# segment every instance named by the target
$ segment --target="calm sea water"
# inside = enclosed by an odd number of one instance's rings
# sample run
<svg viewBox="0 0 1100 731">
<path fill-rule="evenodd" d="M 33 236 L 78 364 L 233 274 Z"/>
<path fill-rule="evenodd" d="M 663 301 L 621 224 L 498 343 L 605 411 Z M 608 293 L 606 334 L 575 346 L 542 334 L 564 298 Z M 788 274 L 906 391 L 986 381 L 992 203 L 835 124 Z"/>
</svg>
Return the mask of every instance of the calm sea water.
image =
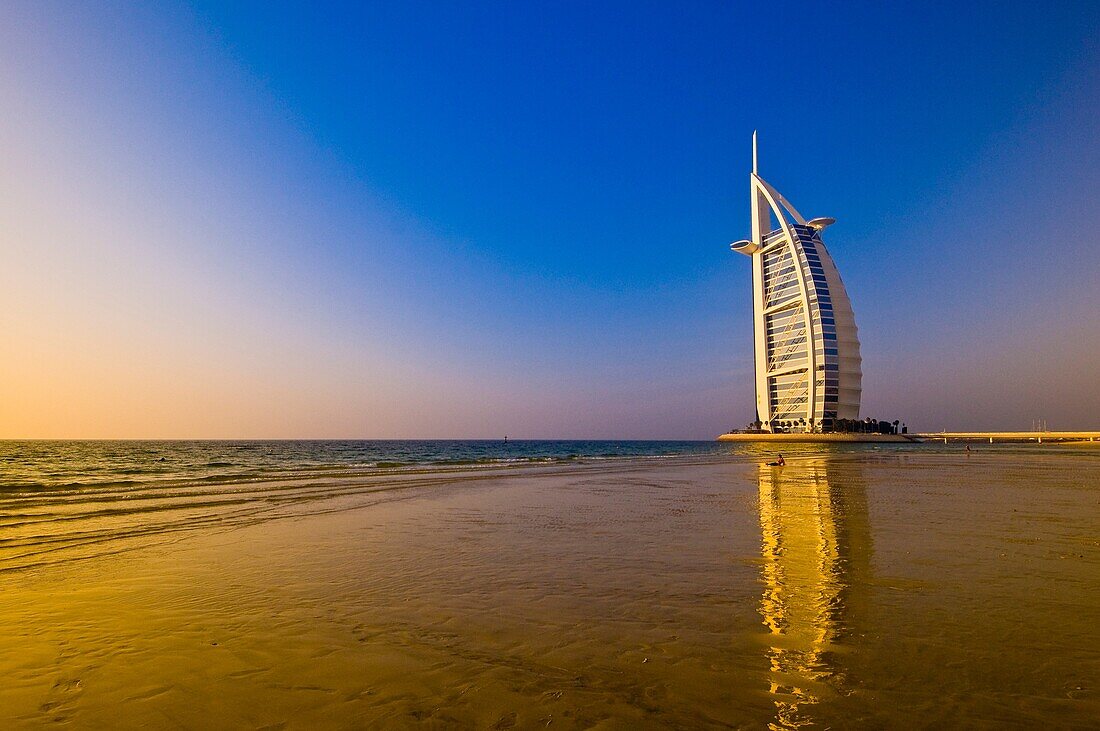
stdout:
<svg viewBox="0 0 1100 731">
<path fill-rule="evenodd" d="M 717 455 L 731 452 L 729 447 L 710 441 L 485 440 L 249 440 L 245 441 L 59 440 L 30 440 L 26 441 L 0 441 L 0 488 L 31 490 L 68 487 L 147 485 L 157 483 L 243 481 L 358 473 L 407 468 L 481 465 L 486 467 L 534 463 L 570 462 L 635 457 L 663 457 L 685 455 Z"/>
</svg>

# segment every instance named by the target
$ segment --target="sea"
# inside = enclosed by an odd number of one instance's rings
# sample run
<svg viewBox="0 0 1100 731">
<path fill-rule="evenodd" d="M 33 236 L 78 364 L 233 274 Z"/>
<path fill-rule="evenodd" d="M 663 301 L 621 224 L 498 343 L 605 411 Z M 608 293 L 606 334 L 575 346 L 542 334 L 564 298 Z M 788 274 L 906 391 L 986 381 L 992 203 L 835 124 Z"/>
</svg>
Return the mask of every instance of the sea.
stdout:
<svg viewBox="0 0 1100 731">
<path fill-rule="evenodd" d="M 651 458 L 731 453 L 730 447 L 712 441 L 558 440 L 497 440 L 0 440 L 0 489 L 7 492 L 76 488 L 143 486 L 161 484 L 239 482 L 318 476 L 353 476 L 385 470 L 461 467 L 502 467 L 529 464 L 569 463 L 628 458 Z"/>
</svg>

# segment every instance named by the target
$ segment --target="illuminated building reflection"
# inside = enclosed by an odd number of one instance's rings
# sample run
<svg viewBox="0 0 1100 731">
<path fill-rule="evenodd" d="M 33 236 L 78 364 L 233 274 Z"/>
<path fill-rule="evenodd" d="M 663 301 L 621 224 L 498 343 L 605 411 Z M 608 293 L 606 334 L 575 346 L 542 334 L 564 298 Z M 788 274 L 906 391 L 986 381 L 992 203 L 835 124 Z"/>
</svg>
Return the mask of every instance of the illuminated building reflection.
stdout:
<svg viewBox="0 0 1100 731">
<path fill-rule="evenodd" d="M 866 610 L 866 589 L 872 551 L 865 488 L 858 465 L 848 462 L 831 462 L 825 456 L 792 459 L 782 468 L 760 466 L 759 480 L 764 589 L 759 610 L 768 629 L 769 689 L 777 709 L 772 729 L 804 728 L 815 724 L 815 708 L 846 693 L 843 657 L 853 649 L 853 627 L 861 626 Z"/>
</svg>

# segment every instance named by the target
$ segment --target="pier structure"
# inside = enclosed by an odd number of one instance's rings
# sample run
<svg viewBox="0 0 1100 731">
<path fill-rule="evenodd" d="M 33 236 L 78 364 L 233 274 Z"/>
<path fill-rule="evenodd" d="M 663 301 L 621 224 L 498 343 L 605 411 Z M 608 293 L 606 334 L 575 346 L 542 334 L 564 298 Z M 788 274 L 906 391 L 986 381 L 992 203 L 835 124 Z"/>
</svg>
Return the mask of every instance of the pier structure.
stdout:
<svg viewBox="0 0 1100 731">
<path fill-rule="evenodd" d="M 908 435 L 922 441 L 942 441 L 946 443 L 951 441 L 984 442 L 992 443 L 999 442 L 1013 442 L 1017 443 L 1030 442 L 1040 443 L 1069 442 L 1094 442 L 1100 444 L 1100 431 L 1012 431 L 990 432 L 944 432 L 917 433 Z"/>
<path fill-rule="evenodd" d="M 759 175 L 757 141 L 754 131 L 752 171 L 750 175 L 751 239 L 734 242 L 730 249 L 751 258 L 753 294 L 755 382 L 757 422 L 754 431 L 765 433 L 826 433 L 832 431 L 837 419 L 858 420 L 861 394 L 861 355 L 853 311 L 840 275 L 822 240 L 822 230 L 836 222 L 832 217 L 804 218 L 782 195 Z"/>
</svg>

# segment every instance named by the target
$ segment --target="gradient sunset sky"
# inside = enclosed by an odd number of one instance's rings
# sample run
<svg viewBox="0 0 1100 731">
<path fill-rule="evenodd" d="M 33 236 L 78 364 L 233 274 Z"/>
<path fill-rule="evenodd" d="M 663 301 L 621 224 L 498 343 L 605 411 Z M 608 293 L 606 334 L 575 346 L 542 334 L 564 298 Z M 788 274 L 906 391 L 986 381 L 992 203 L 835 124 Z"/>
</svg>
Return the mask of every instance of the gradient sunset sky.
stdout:
<svg viewBox="0 0 1100 731">
<path fill-rule="evenodd" d="M 760 173 L 806 215 L 837 217 L 825 238 L 852 298 L 864 356 L 863 415 L 907 421 L 911 429 L 1027 429 L 1040 417 L 1053 429 L 1100 428 L 1100 3 L 865 4 L 695 3 L 100 3 L 7 1 L 0 11 L 0 437 L 173 438 L 318 437 L 708 438 L 753 420 L 751 281 L 748 260 L 727 247 L 749 233 L 750 135 L 760 129 Z"/>
</svg>

